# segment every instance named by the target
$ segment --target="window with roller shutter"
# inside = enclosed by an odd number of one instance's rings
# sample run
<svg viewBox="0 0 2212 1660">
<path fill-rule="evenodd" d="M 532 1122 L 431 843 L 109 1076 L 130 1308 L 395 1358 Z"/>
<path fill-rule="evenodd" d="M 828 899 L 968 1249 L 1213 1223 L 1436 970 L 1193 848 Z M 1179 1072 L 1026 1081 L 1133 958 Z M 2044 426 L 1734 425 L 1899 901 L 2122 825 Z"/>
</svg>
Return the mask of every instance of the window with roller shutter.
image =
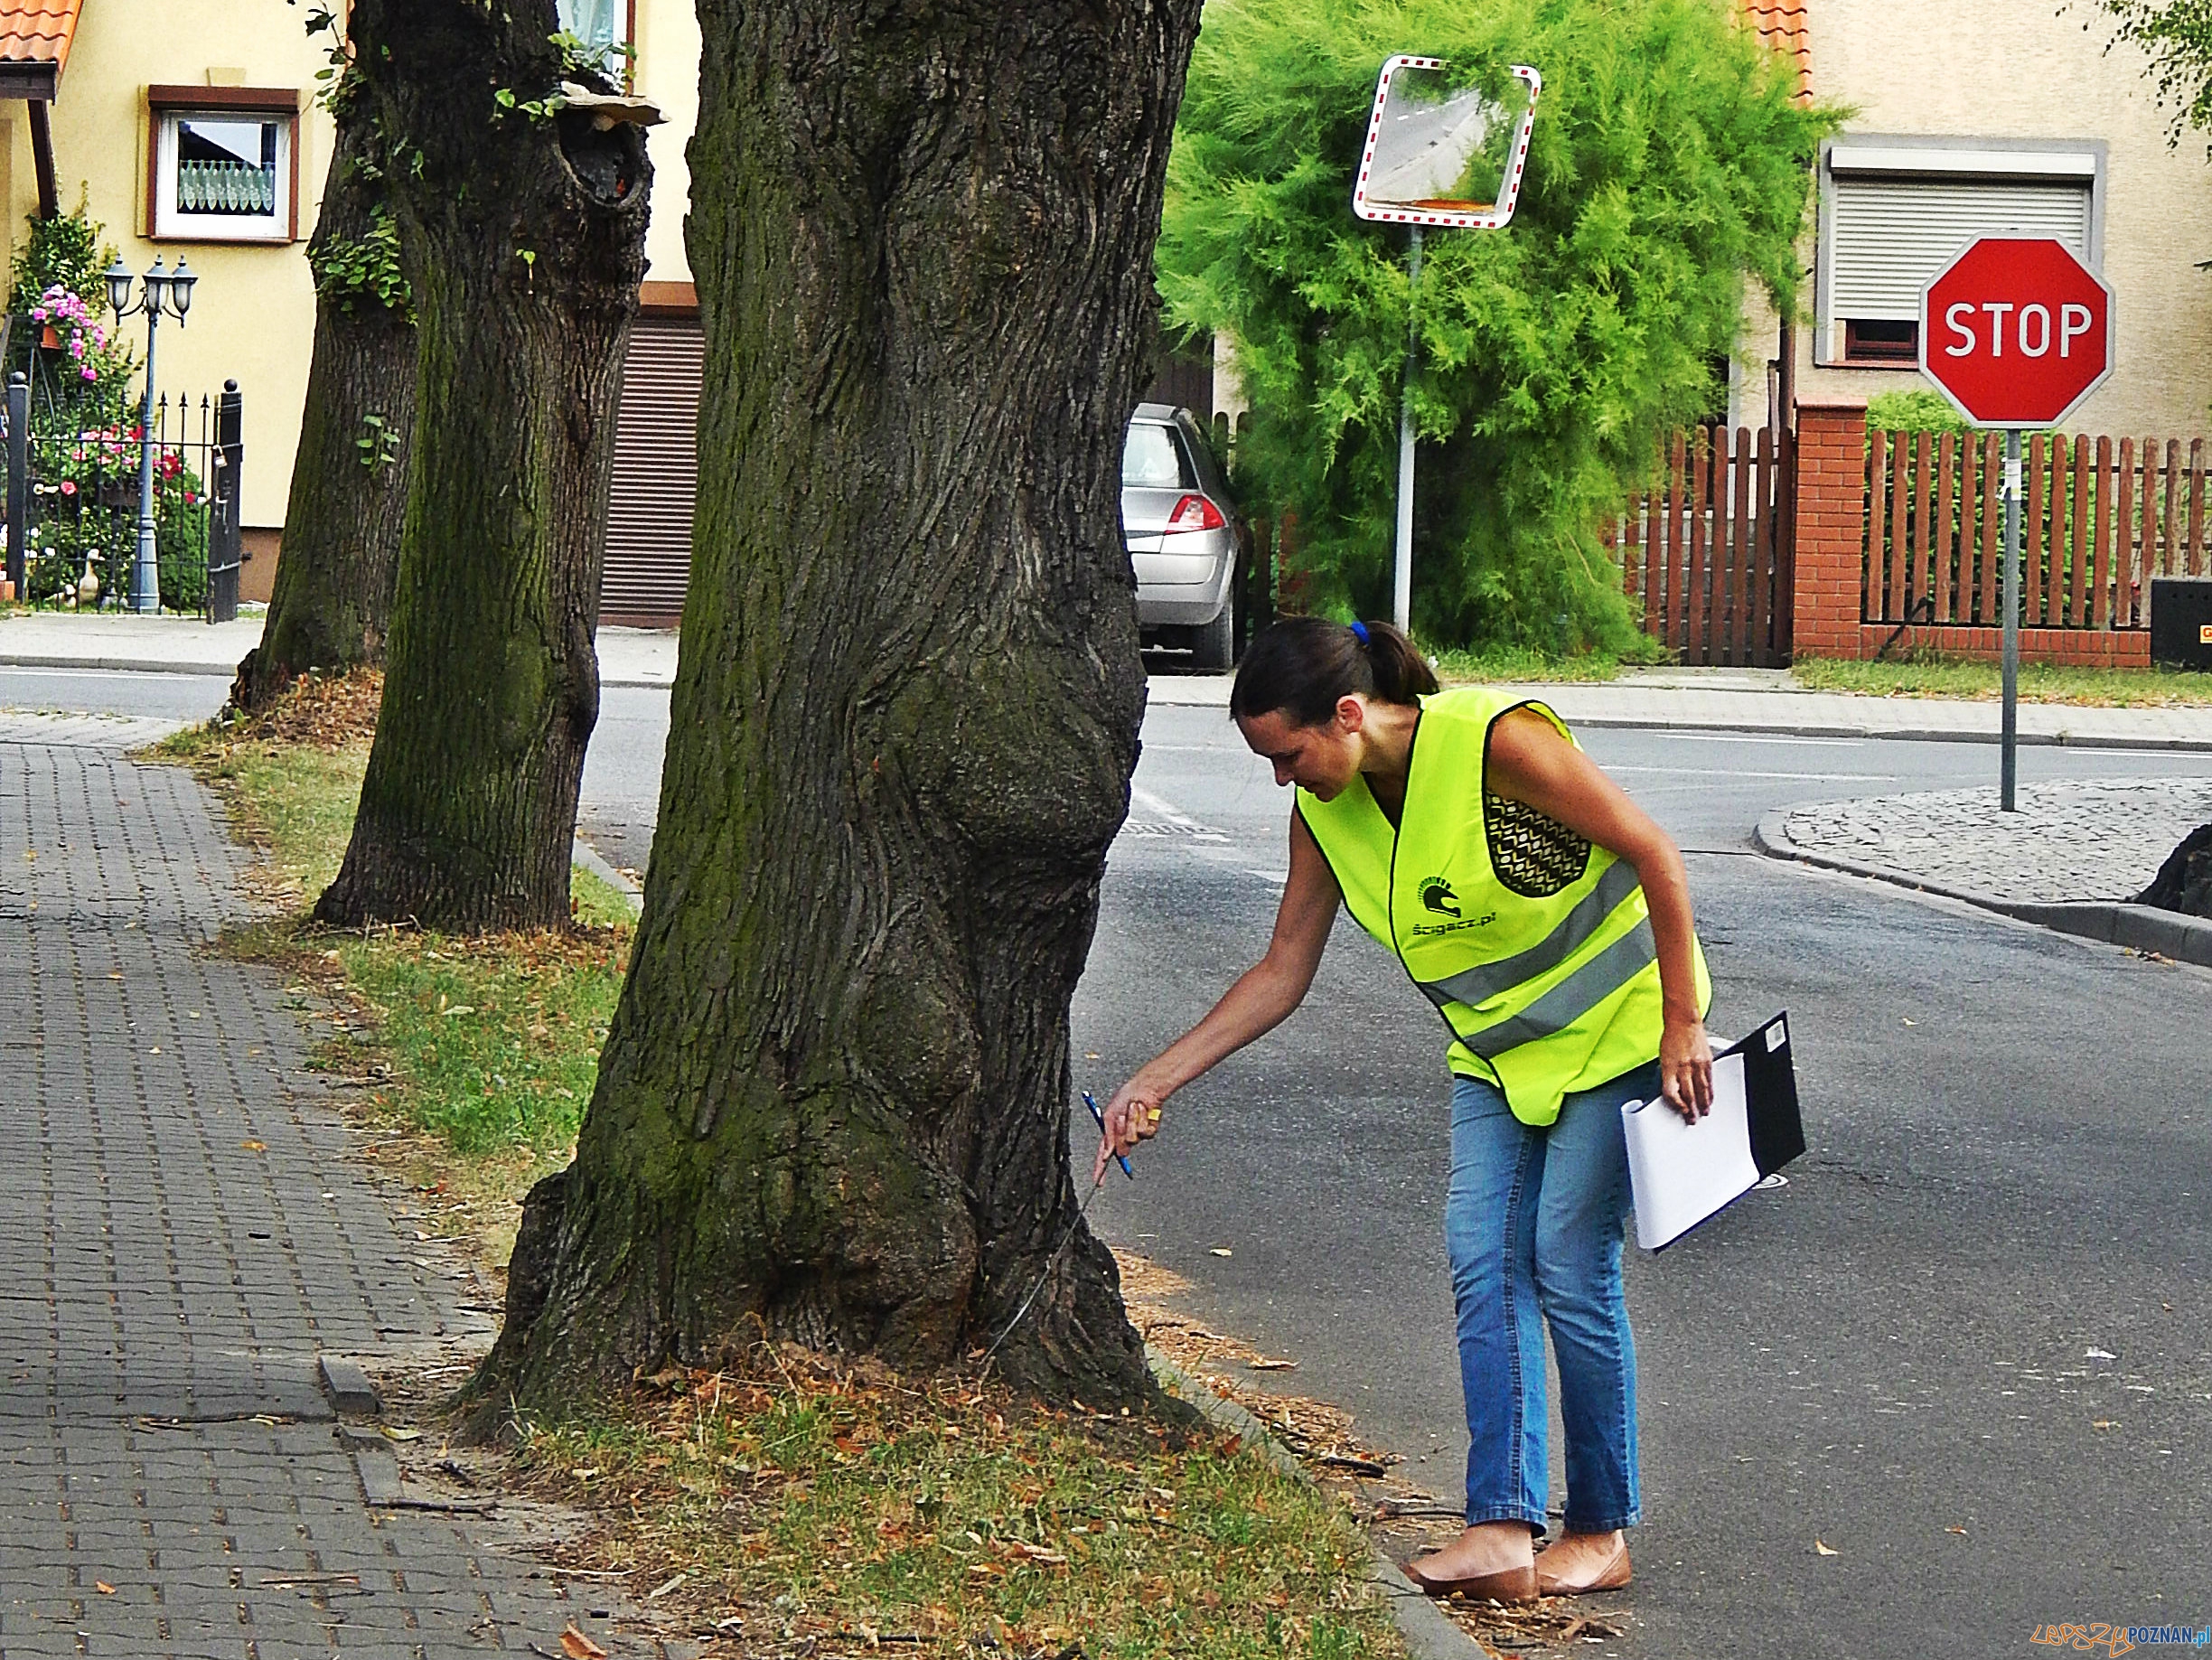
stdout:
<svg viewBox="0 0 2212 1660">
<path fill-rule="evenodd" d="M 1918 299 L 1925 286 L 1965 244 L 1981 236 L 2011 232 L 2058 238 L 2095 268 L 2101 261 L 2100 227 L 2104 145 L 2092 140 L 2046 145 L 1884 138 L 1836 139 L 1823 149 L 1816 292 L 1815 361 L 1823 365 L 1912 368 L 1917 361 Z"/>
<path fill-rule="evenodd" d="M 703 362 L 703 338 L 695 314 L 642 314 L 633 324 L 625 366 L 616 436 L 601 598 L 601 620 L 607 624 L 673 628 L 680 621 L 688 580 L 697 474 L 696 434 Z"/>
</svg>

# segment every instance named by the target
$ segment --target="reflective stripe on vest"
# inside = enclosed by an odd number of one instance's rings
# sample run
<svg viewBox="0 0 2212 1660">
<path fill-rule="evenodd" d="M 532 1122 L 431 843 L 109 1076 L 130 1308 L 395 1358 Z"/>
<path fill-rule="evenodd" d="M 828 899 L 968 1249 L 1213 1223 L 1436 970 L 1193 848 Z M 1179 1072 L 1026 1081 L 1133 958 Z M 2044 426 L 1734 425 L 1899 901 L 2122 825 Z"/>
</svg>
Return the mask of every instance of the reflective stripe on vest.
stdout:
<svg viewBox="0 0 2212 1660">
<path fill-rule="evenodd" d="M 1453 1027 L 1457 1039 L 1472 1054 L 1487 1061 L 1528 1043 L 1549 1037 L 1567 1028 L 1656 961 L 1655 943 L 1646 918 L 1520 1011 L 1467 1035 Z M 1421 989 L 1440 1009 L 1457 999 L 1439 984 L 1422 984 Z"/>
<path fill-rule="evenodd" d="M 1625 860 L 1617 860 L 1603 871 L 1595 888 L 1539 944 L 1507 959 L 1481 964 L 1433 982 L 1416 982 L 1440 1008 L 1448 1000 L 1475 1006 L 1537 979 L 1566 961 L 1598 933 L 1609 916 L 1640 886 L 1636 870 Z M 1580 980 L 1587 969 L 1562 984 Z"/>
</svg>

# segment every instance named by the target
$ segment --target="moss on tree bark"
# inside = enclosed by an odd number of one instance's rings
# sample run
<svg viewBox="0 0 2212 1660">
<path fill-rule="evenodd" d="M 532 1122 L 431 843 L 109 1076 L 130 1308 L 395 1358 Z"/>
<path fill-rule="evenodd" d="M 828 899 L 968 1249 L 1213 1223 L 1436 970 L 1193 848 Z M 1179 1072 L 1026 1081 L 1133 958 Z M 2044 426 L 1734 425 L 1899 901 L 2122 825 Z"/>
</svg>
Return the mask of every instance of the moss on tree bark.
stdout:
<svg viewBox="0 0 2212 1660">
<path fill-rule="evenodd" d="M 447 927 L 549 925 L 567 919 L 577 783 L 599 698 L 594 643 L 622 361 L 642 273 L 650 173 L 639 128 L 621 124 L 603 132 L 584 113 L 532 111 L 560 82 L 553 0 L 488 7 L 464 0 L 357 0 L 350 20 L 356 70 L 394 154 L 389 181 L 417 318 L 417 400 L 383 701 L 351 844 L 339 876 L 317 905 L 318 919 L 342 924 L 409 918 Z"/>
<path fill-rule="evenodd" d="M 1151 258 L 1172 125 L 1198 10 L 1195 0 L 835 6 L 820 0 L 701 0 L 706 51 L 688 239 L 707 336 L 698 514 L 661 803 L 634 959 L 572 1168 L 534 1194 L 517 1252 L 509 1320 L 482 1382 L 487 1402 L 550 1411 L 670 1357 L 711 1362 L 768 1335 L 930 1368 L 985 1347 L 1050 1264 L 1045 1291 L 999 1356 L 1017 1382 L 1097 1404 L 1153 1398 L 1109 1252 L 1079 1224 L 1067 1154 L 1069 1001 L 1092 936 L 1105 851 L 1125 812 L 1143 701 L 1129 566 L 1118 527 L 1119 455 L 1153 325 Z"/>
</svg>

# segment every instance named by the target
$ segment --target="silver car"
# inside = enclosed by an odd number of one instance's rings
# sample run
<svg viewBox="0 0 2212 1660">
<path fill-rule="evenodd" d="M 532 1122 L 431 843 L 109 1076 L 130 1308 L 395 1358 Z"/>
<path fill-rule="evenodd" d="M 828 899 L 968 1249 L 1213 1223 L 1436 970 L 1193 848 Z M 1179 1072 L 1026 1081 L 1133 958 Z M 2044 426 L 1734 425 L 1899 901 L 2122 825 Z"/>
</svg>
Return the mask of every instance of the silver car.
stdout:
<svg viewBox="0 0 2212 1660">
<path fill-rule="evenodd" d="M 1126 431 L 1120 514 L 1137 582 L 1138 614 L 1143 643 L 1186 649 L 1195 666 L 1223 671 L 1233 666 L 1235 652 L 1233 586 L 1238 547 L 1234 506 L 1218 464 L 1191 411 L 1162 404 L 1139 404 Z"/>
</svg>

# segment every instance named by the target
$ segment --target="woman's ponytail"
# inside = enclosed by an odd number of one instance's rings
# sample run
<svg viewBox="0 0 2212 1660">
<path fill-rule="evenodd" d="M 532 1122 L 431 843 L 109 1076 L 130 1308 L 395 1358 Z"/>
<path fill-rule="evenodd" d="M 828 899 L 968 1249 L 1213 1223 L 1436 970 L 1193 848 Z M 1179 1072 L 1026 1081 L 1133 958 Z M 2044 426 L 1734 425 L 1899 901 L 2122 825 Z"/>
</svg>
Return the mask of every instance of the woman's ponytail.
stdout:
<svg viewBox="0 0 2212 1660">
<path fill-rule="evenodd" d="M 1247 651 L 1231 694 L 1230 713 L 1238 719 L 1280 710 L 1300 727 L 1319 725 L 1332 717 L 1338 699 L 1353 693 L 1406 706 L 1439 688 L 1428 661 L 1401 631 L 1382 622 L 1357 622 L 1346 626 L 1310 616 L 1280 620 L 1257 636 Z"/>
<path fill-rule="evenodd" d="M 1439 691 L 1440 686 L 1429 662 L 1406 635 L 1391 624 L 1376 622 L 1355 625 L 1364 636 L 1363 643 L 1374 680 L 1373 695 L 1390 703 L 1411 705 L 1420 697 Z"/>
</svg>

